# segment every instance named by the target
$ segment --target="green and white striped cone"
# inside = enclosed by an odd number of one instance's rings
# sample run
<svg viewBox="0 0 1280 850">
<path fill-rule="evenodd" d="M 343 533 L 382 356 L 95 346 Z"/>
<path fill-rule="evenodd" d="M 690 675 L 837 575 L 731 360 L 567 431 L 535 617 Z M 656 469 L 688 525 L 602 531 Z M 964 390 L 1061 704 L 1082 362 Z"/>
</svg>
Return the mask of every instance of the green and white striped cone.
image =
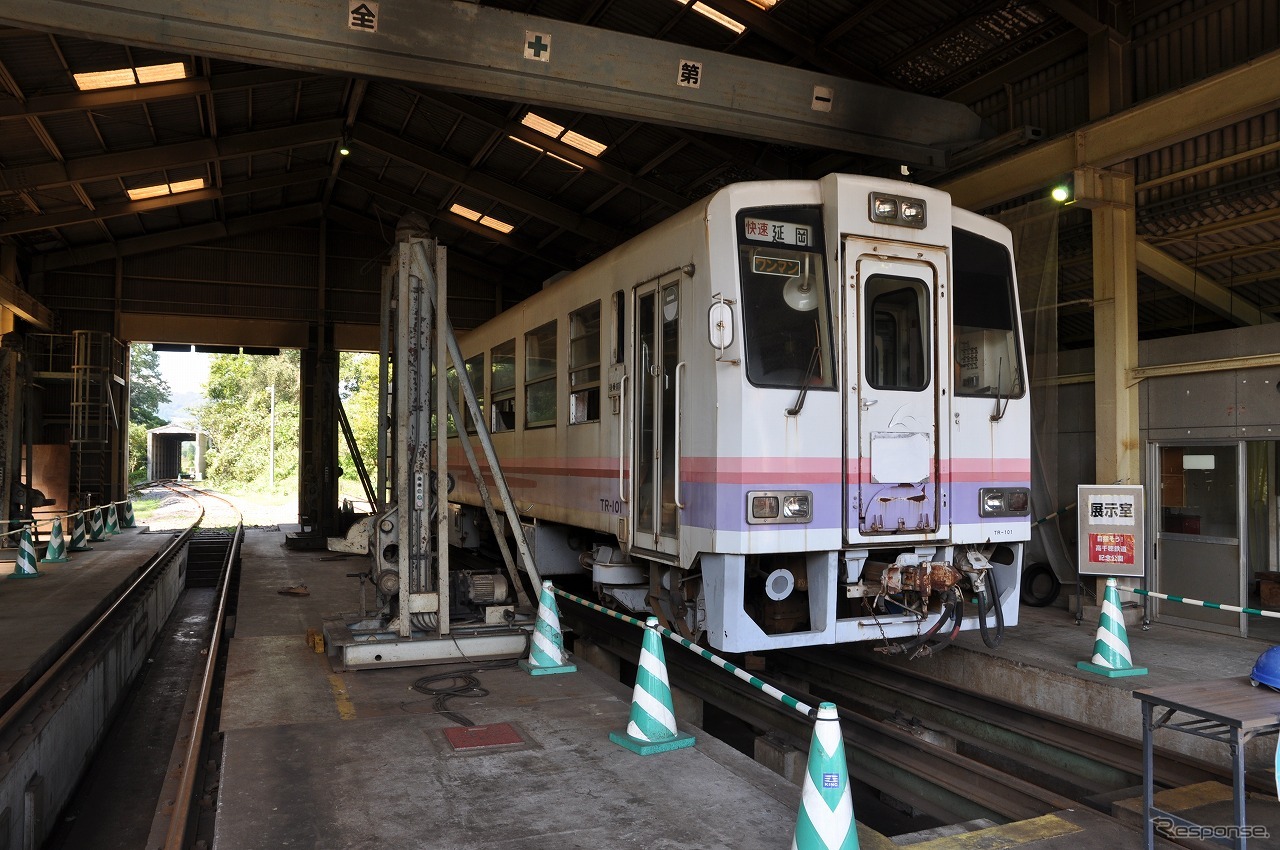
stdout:
<svg viewBox="0 0 1280 850">
<path fill-rule="evenodd" d="M 564 648 L 552 581 L 544 581 L 540 592 L 537 616 L 528 659 L 522 659 L 518 665 L 532 675 L 543 675 L 576 672 L 576 665 L 568 662 Z"/>
<path fill-rule="evenodd" d="M 72 523 L 72 537 L 69 551 L 74 552 L 92 551 L 93 547 L 87 545 L 84 521 L 83 512 L 79 512 L 74 515 Z"/>
<path fill-rule="evenodd" d="M 18 555 L 11 578 L 35 578 L 41 575 L 38 570 L 35 547 L 29 526 L 24 526 L 21 534 Z"/>
<path fill-rule="evenodd" d="M 1146 667 L 1135 667 L 1132 662 L 1116 579 L 1109 576 L 1106 586 L 1092 660 L 1088 662 L 1077 662 L 1077 668 L 1112 678 L 1126 676 L 1146 675 L 1148 671 Z"/>
<path fill-rule="evenodd" d="M 95 507 L 89 511 L 89 540 L 95 542 L 101 542 L 105 540 L 104 526 L 101 508 Z"/>
<path fill-rule="evenodd" d="M 793 837 L 792 850 L 860 850 L 848 776 L 848 770 L 837 708 L 832 702 L 822 702 L 819 707 L 811 741 L 806 771 L 802 788 L 801 805 Z"/>
<path fill-rule="evenodd" d="M 640 755 L 644 756 L 694 746 L 695 736 L 678 733 L 660 633 L 657 629 L 659 620 L 649 616 L 644 632 L 628 726 L 625 731 L 610 732 L 610 740 Z"/>
<path fill-rule="evenodd" d="M 120 529 L 117 511 L 114 503 L 109 503 L 106 510 L 105 527 L 105 533 L 109 535 L 118 535 L 122 533 Z"/>
<path fill-rule="evenodd" d="M 70 561 L 67 552 L 67 546 L 63 532 L 61 517 L 53 517 L 50 537 L 45 556 L 39 563 L 65 563 Z"/>
<path fill-rule="evenodd" d="M 123 503 L 121 521 L 121 528 L 133 528 L 136 524 L 132 506 L 131 498 L 126 498 Z"/>
</svg>

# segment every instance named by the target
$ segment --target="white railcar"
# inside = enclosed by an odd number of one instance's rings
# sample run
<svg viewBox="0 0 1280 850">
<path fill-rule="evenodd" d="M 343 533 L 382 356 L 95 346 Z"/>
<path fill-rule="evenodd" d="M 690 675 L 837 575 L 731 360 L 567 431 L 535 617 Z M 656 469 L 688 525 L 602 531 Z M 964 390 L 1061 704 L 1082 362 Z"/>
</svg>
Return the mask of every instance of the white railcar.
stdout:
<svg viewBox="0 0 1280 850">
<path fill-rule="evenodd" d="M 464 357 L 542 575 L 589 574 L 599 597 L 631 612 L 654 611 L 668 626 L 725 651 L 738 652 L 878 640 L 892 651 L 929 652 L 960 630 L 1016 625 L 1024 543 L 1030 536 L 1030 402 L 1021 345 L 1010 233 L 1002 225 L 952 206 L 948 194 L 913 184 L 849 175 L 812 180 L 731 184 L 529 298 L 461 339 Z M 464 472 L 452 496 L 454 543 L 478 545 L 487 529 L 474 481 Z M 466 470 L 459 446 L 451 445 L 451 468 Z"/>
</svg>

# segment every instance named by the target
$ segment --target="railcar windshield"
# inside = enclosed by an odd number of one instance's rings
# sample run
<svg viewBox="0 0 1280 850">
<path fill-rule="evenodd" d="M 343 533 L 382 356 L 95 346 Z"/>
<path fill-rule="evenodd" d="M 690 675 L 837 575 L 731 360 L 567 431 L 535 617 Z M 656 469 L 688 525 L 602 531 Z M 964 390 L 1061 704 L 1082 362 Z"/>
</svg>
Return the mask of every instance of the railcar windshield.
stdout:
<svg viewBox="0 0 1280 850">
<path fill-rule="evenodd" d="M 1014 281 L 1011 257 L 1007 249 L 993 240 L 956 228 L 954 234 L 953 337 L 957 395 L 999 398 L 1021 397 L 1025 389 L 1018 342 L 1018 317 L 1015 312 Z"/>
<path fill-rule="evenodd" d="M 739 265 L 742 284 L 742 310 L 747 378 L 756 386 L 788 388 L 834 389 L 834 376 L 830 321 L 830 300 L 823 248 L 820 207 L 771 207 L 740 211 L 738 218 Z"/>
</svg>

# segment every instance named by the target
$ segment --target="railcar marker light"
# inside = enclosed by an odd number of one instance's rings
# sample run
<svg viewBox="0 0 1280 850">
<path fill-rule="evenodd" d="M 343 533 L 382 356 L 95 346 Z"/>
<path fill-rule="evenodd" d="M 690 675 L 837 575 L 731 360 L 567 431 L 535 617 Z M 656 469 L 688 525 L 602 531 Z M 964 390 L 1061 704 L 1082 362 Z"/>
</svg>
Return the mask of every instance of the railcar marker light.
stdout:
<svg viewBox="0 0 1280 850">
<path fill-rule="evenodd" d="M 755 496 L 752 501 L 752 514 L 754 518 L 763 519 L 776 518 L 779 514 L 779 499 L 775 496 Z"/>
</svg>

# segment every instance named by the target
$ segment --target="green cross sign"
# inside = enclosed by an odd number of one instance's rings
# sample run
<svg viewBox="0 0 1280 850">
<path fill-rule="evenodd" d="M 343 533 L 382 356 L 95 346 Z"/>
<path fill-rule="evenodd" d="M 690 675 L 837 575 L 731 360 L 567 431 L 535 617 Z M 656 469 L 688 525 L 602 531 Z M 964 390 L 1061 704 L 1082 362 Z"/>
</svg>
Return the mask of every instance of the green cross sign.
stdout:
<svg viewBox="0 0 1280 850">
<path fill-rule="evenodd" d="M 542 59 L 541 54 L 545 51 L 549 51 L 550 47 L 548 42 L 544 42 L 541 34 L 536 34 L 532 41 L 527 42 L 527 49 L 533 53 L 533 58 L 538 59 Z"/>
</svg>

